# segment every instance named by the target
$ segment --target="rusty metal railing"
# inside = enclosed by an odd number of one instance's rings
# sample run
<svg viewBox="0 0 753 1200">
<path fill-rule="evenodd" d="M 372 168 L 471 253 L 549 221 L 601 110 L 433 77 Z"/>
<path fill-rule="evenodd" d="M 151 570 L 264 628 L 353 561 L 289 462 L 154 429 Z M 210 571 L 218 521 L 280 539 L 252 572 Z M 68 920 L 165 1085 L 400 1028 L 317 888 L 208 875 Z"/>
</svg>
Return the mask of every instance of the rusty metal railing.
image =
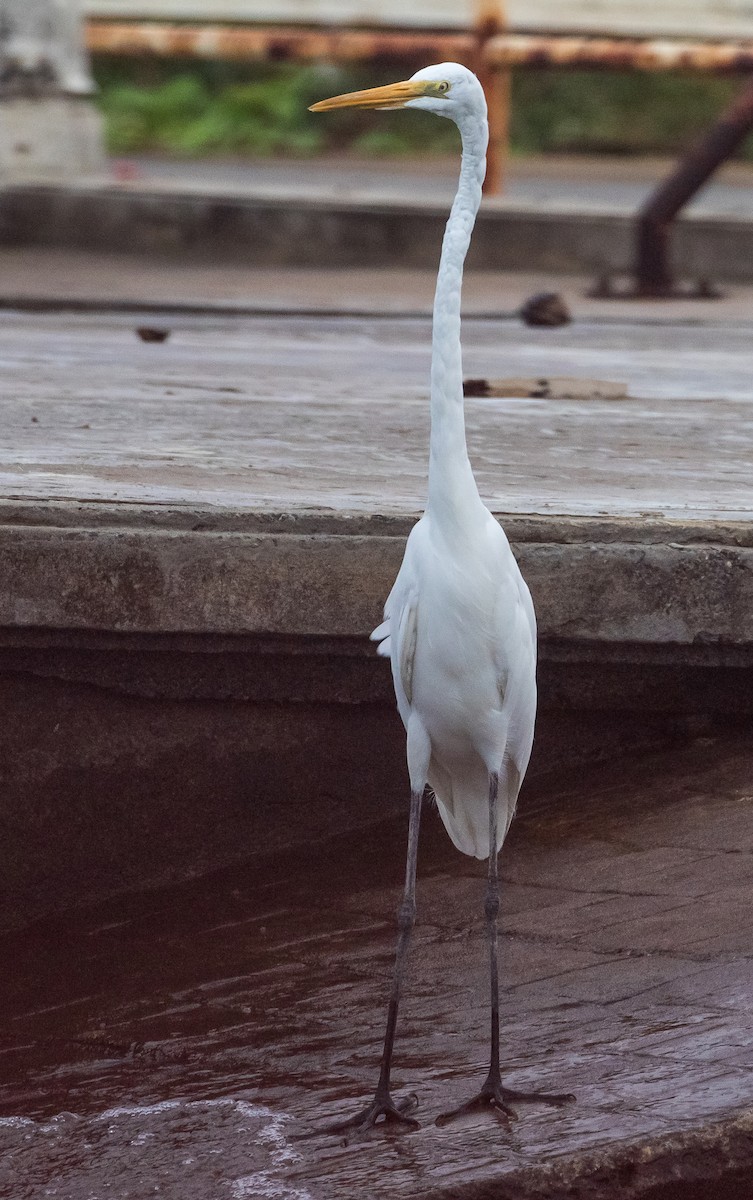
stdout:
<svg viewBox="0 0 753 1200">
<path fill-rule="evenodd" d="M 87 47 L 94 53 L 170 56 L 191 56 L 229 60 L 294 59 L 322 59 L 365 60 L 386 57 L 419 57 L 450 53 L 460 61 L 479 54 L 483 65 L 496 70 L 514 67 L 653 71 L 669 70 L 735 74 L 753 70 L 753 40 L 717 43 L 655 39 L 649 40 L 500 33 L 495 22 L 474 32 L 404 31 L 235 26 L 219 24 L 192 25 L 161 22 L 119 22 L 88 20 L 86 27 Z"/>
<path fill-rule="evenodd" d="M 499 5 L 489 6 L 474 31 L 456 33 L 429 30 L 403 31 L 205 24 L 195 25 L 150 21 L 125 22 L 90 19 L 86 25 L 86 46 L 93 53 L 254 61 L 318 60 L 363 61 L 386 58 L 419 62 L 448 59 L 466 63 L 477 71 L 488 94 L 490 119 L 490 146 L 486 190 L 490 195 L 501 191 L 507 153 L 510 95 L 510 70 L 515 67 L 573 69 L 613 69 L 643 71 L 682 70 L 731 74 L 753 71 L 753 41 L 716 43 L 659 39 L 644 40 L 507 33 L 500 30 Z"/>
</svg>

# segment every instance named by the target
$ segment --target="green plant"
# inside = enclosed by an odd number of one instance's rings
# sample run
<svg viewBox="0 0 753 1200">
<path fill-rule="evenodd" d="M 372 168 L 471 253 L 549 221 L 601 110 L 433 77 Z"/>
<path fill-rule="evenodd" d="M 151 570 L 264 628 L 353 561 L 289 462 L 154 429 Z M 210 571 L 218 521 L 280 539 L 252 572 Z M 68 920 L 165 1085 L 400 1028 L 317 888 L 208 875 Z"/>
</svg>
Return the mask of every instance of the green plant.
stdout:
<svg viewBox="0 0 753 1200">
<path fill-rule="evenodd" d="M 364 113 L 357 110 L 334 111 L 325 120 L 308 112 L 308 105 L 322 96 L 387 82 L 406 72 L 405 65 L 388 63 L 345 68 L 331 65 L 247 64 L 121 59 L 95 63 L 111 152 L 157 151 L 184 156 L 220 155 L 311 155 L 323 152 L 348 152 L 387 156 L 444 154 L 456 151 L 458 134 L 452 125 L 419 112 Z M 514 73 L 510 144 L 514 153 L 572 152 L 676 155 L 717 116 L 741 84 L 736 80 L 668 74 L 534 70 Z"/>
</svg>

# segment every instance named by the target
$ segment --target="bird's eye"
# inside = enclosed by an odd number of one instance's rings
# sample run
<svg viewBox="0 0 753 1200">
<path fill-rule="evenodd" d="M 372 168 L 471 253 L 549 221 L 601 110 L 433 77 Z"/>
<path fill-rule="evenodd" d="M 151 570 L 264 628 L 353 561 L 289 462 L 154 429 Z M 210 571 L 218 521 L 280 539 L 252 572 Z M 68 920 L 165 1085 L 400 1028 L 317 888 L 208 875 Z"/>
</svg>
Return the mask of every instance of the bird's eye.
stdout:
<svg viewBox="0 0 753 1200">
<path fill-rule="evenodd" d="M 450 83 L 446 81 L 438 82 L 437 90 L 440 94 L 444 94 L 448 92 L 450 88 Z"/>
</svg>

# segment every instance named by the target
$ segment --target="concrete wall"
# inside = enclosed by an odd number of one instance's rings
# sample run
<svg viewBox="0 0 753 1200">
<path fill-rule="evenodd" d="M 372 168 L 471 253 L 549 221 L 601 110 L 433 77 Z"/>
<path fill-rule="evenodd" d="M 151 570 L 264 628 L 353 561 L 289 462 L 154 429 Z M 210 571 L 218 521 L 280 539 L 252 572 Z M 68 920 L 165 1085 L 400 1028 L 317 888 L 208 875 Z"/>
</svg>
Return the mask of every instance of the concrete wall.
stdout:
<svg viewBox="0 0 753 1200">
<path fill-rule="evenodd" d="M 0 183 L 28 180 L 66 179 L 103 173 L 105 164 L 101 120 L 89 98 L 94 89 L 83 46 L 81 19 L 76 0 L 2 0 L 0 28 Z"/>
<path fill-rule="evenodd" d="M 184 877 L 263 854 L 368 825 L 407 805 L 403 730 L 394 708 L 389 666 L 366 640 L 404 550 L 406 521 L 272 516 L 144 509 L 137 506 L 17 505 L 4 502 L 0 535 L 0 927 L 122 890 Z M 535 800 L 538 783 L 614 753 L 638 753 L 721 719 L 749 719 L 753 708 L 753 549 L 748 526 L 685 527 L 667 522 L 551 521 L 523 517 L 505 522 L 533 592 L 540 620 L 540 711 L 535 750 L 525 796 Z"/>
<path fill-rule="evenodd" d="M 21 186 L 0 191 L 0 244 L 58 246 L 175 256 L 196 261 L 241 262 L 262 266 L 395 266 L 435 268 L 447 214 L 444 206 L 428 204 L 407 206 L 400 203 L 347 202 L 287 199 L 284 203 L 242 196 L 152 192 L 148 189 L 70 183 L 66 188 Z M 636 223 L 631 215 L 542 211 L 522 205 L 495 203 L 484 206 L 476 225 L 468 262 L 469 268 L 587 273 L 630 271 Z M 753 224 L 746 219 L 699 217 L 681 218 L 673 235 L 674 252 L 683 277 L 748 281 L 753 279 Z"/>
</svg>

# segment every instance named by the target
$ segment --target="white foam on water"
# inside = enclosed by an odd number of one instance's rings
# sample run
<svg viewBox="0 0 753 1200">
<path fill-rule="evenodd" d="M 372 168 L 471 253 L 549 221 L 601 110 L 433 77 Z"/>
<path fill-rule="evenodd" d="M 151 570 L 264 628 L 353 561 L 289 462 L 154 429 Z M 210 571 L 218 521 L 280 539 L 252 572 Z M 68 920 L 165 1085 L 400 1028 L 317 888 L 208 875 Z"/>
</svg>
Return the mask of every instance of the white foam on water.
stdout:
<svg viewBox="0 0 753 1200">
<path fill-rule="evenodd" d="M 254 1200 L 258 1197 L 262 1200 L 312 1200 L 309 1190 L 291 1187 L 281 1179 L 274 1177 L 274 1173 L 269 1170 L 238 1178 L 230 1184 L 233 1200 Z"/>
<path fill-rule="evenodd" d="M 300 1159 L 299 1155 L 290 1144 L 284 1132 L 285 1125 L 292 1119 L 289 1114 L 276 1112 L 265 1106 L 241 1100 L 227 1099 L 207 1102 L 211 1104 L 230 1104 L 245 1117 L 255 1122 L 261 1120 L 267 1123 L 255 1131 L 257 1141 L 268 1146 L 274 1168 L 236 1178 L 230 1185 L 233 1200 L 253 1200 L 258 1197 L 262 1200 L 312 1200 L 309 1190 L 291 1186 L 278 1176 L 276 1170 Z"/>
<path fill-rule="evenodd" d="M 102 1121 L 125 1117 L 139 1116 L 137 1117 L 150 1116 L 181 1107 L 186 1103 L 179 1100 L 166 1100 L 152 1105 L 134 1106 L 121 1106 L 106 1110 L 102 1113 L 97 1115 L 94 1119 Z"/>
<path fill-rule="evenodd" d="M 295 1161 L 300 1157 L 290 1144 L 284 1132 L 284 1127 L 292 1118 L 286 1113 L 276 1113 L 265 1106 L 255 1105 L 245 1101 L 235 1101 L 239 1112 L 248 1117 L 265 1120 L 269 1123 L 257 1132 L 258 1140 L 268 1145 L 274 1162 L 279 1165 Z"/>
<path fill-rule="evenodd" d="M 46 1139 L 55 1134 L 70 1137 L 65 1131 L 75 1125 L 79 1125 L 86 1144 L 98 1144 L 96 1130 L 104 1130 L 114 1138 L 125 1135 L 125 1142 L 114 1150 L 119 1158 L 113 1160 L 123 1169 L 123 1148 L 131 1147 L 132 1153 L 158 1143 L 161 1136 L 160 1128 L 143 1128 L 149 1123 L 167 1119 L 169 1129 L 176 1118 L 182 1125 L 189 1116 L 195 1123 L 200 1145 L 203 1136 L 200 1131 L 209 1119 L 209 1111 L 224 1110 L 221 1127 L 239 1152 L 235 1173 L 230 1170 L 222 1185 L 229 1200 L 313 1200 L 307 1188 L 286 1180 L 289 1167 L 300 1161 L 300 1156 L 287 1139 L 287 1127 L 293 1119 L 290 1113 L 276 1111 L 265 1105 L 230 1097 L 221 1097 L 207 1100 L 165 1100 L 152 1104 L 119 1105 L 91 1115 L 62 1112 L 43 1121 L 20 1115 L 0 1118 L 0 1131 L 5 1130 L 26 1142 L 40 1134 Z M 212 1145 L 211 1140 L 202 1150 L 203 1157 L 226 1154 L 222 1145 Z M 190 1153 L 180 1161 L 180 1166 L 190 1171 L 196 1159 L 193 1146 L 185 1146 Z M 236 1168 L 244 1166 L 253 1170 L 242 1174 Z M 97 1153 L 110 1154 L 100 1143 Z M 251 1153 L 251 1160 L 243 1151 L 244 1144 Z M 78 1186 L 88 1186 L 82 1176 Z M 54 1189 L 44 1194 L 54 1195 L 56 1186 L 50 1182 Z M 134 1122 L 130 1132 L 127 1125 Z"/>
<path fill-rule="evenodd" d="M 36 1127 L 37 1123 L 31 1118 L 19 1116 L 11 1116 L 9 1117 L 0 1117 L 0 1130 L 5 1128 L 12 1129 L 19 1129 L 30 1126 Z"/>
</svg>

